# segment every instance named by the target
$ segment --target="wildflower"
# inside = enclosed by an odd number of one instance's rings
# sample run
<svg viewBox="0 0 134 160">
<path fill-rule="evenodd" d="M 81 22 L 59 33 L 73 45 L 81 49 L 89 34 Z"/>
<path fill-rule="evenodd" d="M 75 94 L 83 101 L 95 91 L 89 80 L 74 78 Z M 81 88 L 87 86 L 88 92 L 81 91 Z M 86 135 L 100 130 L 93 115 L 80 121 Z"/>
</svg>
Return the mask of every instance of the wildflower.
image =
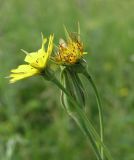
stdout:
<svg viewBox="0 0 134 160">
<path fill-rule="evenodd" d="M 78 73 L 83 72 L 84 72 L 85 68 L 84 63 L 85 65 L 85 60 L 83 64 L 83 55 L 87 53 L 85 51 L 84 53 L 84 48 L 83 44 L 80 39 L 80 28 L 78 23 L 78 32 L 76 33 L 69 33 L 66 28 L 64 28 L 67 41 L 66 42 L 62 39 L 60 39 L 58 50 L 56 56 L 54 57 L 54 61 L 60 65 L 65 67 L 61 67 L 61 82 L 70 95 L 74 98 L 74 100 L 78 102 L 83 109 L 85 106 L 85 92 L 83 86 L 83 85 L 79 76 Z M 68 112 L 73 111 L 72 109 L 74 108 L 72 103 L 70 103 L 70 102 L 64 93 L 62 93 L 61 98 L 64 105 L 64 106 Z"/>
<path fill-rule="evenodd" d="M 42 73 L 47 66 L 47 62 L 51 54 L 53 47 L 53 42 L 54 36 L 52 35 L 51 34 L 49 38 L 48 47 L 46 51 L 45 49 L 45 45 L 47 41 L 47 39 L 42 37 L 42 44 L 41 49 L 38 50 L 38 51 L 30 53 L 27 53 L 27 52 L 23 50 L 27 55 L 26 56 L 24 60 L 24 61 L 28 63 L 29 64 L 25 64 L 18 66 L 18 68 L 17 69 L 13 69 L 12 68 L 11 73 L 9 77 L 12 79 L 10 79 L 10 83 L 13 83 L 19 80 L 33 76 L 42 74 Z"/>
<path fill-rule="evenodd" d="M 123 87 L 119 89 L 119 95 L 122 97 L 127 97 L 129 93 L 129 89 L 127 87 Z"/>
<path fill-rule="evenodd" d="M 65 28 L 65 30 L 67 37 L 67 42 L 66 42 L 62 39 L 60 39 L 58 50 L 58 52 L 56 56 L 55 57 L 55 61 L 60 64 L 67 65 L 71 65 L 76 63 L 84 56 L 82 55 L 87 53 L 83 51 L 83 43 L 81 42 L 79 36 L 80 36 L 79 34 L 81 33 L 77 33 L 78 36 L 76 37 L 75 35 L 74 37 L 68 33 L 68 32 Z"/>
</svg>

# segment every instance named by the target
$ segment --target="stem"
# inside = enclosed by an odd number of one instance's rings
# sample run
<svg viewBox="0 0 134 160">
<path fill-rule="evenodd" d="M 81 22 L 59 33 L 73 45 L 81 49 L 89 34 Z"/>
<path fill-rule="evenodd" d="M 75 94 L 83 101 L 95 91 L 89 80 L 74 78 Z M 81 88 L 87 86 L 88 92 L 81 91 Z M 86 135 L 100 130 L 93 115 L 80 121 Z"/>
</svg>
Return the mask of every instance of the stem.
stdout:
<svg viewBox="0 0 134 160">
<path fill-rule="evenodd" d="M 83 111 L 79 105 L 80 104 L 76 104 L 76 102 L 74 100 L 69 94 L 64 87 L 57 79 L 53 79 L 53 82 L 67 95 L 70 99 L 76 108 L 77 112 L 82 119 L 83 121 L 84 124 L 85 122 L 85 127 L 88 129 L 85 129 L 89 132 L 87 133 L 93 136 L 91 137 L 94 137 L 105 151 L 105 154 L 108 159 L 108 160 L 112 160 L 112 157 L 105 145 L 103 143 L 96 131 L 91 123 L 88 118 L 84 111 Z M 101 160 L 103 159 L 101 158 L 100 158 Z"/>
<path fill-rule="evenodd" d="M 89 138 L 93 149 L 96 155 L 98 160 L 102 160 L 102 159 L 99 152 L 98 153 L 98 149 L 93 136 L 91 133 L 91 130 L 89 133 L 89 130 L 88 130 L 84 120 L 83 117 L 82 115 L 81 117 L 82 111 L 81 113 L 81 108 L 79 111 L 77 110 L 79 115 L 82 119 L 81 118 L 79 123 L 78 119 L 73 114 L 67 111 L 68 115 L 73 119 L 80 128 L 85 135 Z M 74 100 L 69 94 L 63 86 L 57 79 L 53 79 L 52 81 L 67 95 L 75 106 L 76 106 L 76 102 Z M 80 107 L 76 107 L 77 109 Z M 83 123 L 80 123 L 81 122 Z"/>
<path fill-rule="evenodd" d="M 86 72 L 84 74 L 91 84 L 94 90 L 97 102 L 99 114 L 100 129 L 100 135 L 102 143 L 103 143 L 104 139 L 103 140 L 104 134 L 104 129 L 103 118 L 103 114 L 101 102 L 99 94 L 96 86 L 91 76 Z M 104 159 L 103 147 L 101 145 L 100 150 L 102 159 Z"/>
<path fill-rule="evenodd" d="M 92 147 L 95 151 L 96 156 L 98 160 L 102 160 L 99 151 L 98 153 L 98 149 L 96 143 L 95 144 L 94 139 L 91 134 L 90 135 L 84 123 L 81 124 L 78 120 L 74 115 L 70 114 L 68 115 L 74 120 L 81 130 L 85 136 L 89 138 L 91 143 Z"/>
<path fill-rule="evenodd" d="M 62 84 L 55 78 L 54 77 L 51 79 L 47 78 L 47 80 L 49 80 L 56 84 L 70 99 L 74 105 L 77 112 L 80 117 L 81 119 L 82 117 L 83 123 L 84 123 L 86 128 L 87 134 L 91 135 L 94 143 L 96 146 L 95 139 L 101 147 L 103 147 L 105 153 L 105 157 L 106 156 L 108 160 L 112 160 L 112 159 L 111 155 L 106 147 L 101 140 L 99 135 L 98 134 L 89 120 L 87 116 L 83 110 L 81 109 L 80 105 L 75 102 L 74 100 L 66 90 Z M 95 152 L 97 155 L 98 150 L 96 151 L 95 148 L 93 148 Z M 96 158 L 99 158 L 99 160 L 102 160 L 101 156 L 100 156 Z M 43 76 L 46 80 L 46 76 L 47 75 Z M 91 138 L 90 141 L 91 143 Z M 99 155 L 101 154 L 98 154 Z"/>
</svg>

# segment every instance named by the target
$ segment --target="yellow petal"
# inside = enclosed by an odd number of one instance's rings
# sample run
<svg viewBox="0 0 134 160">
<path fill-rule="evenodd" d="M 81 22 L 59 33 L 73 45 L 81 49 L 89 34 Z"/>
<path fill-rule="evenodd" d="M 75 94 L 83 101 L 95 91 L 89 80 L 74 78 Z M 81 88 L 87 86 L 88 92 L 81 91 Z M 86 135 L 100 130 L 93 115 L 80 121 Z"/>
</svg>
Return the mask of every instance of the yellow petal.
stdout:
<svg viewBox="0 0 134 160">
<path fill-rule="evenodd" d="M 43 53 L 44 54 L 46 53 L 41 52 L 40 53 L 39 55 L 38 52 L 33 52 L 28 54 L 27 54 L 24 60 L 26 62 L 27 62 L 32 66 L 36 68 L 41 68 L 42 67 L 41 63 L 42 65 L 42 60 L 40 63 L 40 60 L 39 60 L 41 56 L 43 57 Z M 42 53 L 42 55 L 40 54 Z"/>
<path fill-rule="evenodd" d="M 10 82 L 11 83 L 13 83 L 19 80 L 30 77 L 36 75 L 40 73 L 39 70 L 36 69 L 29 65 L 21 65 L 16 69 L 11 70 L 10 79 L 11 77 Z"/>
<path fill-rule="evenodd" d="M 44 38 L 43 34 L 41 32 L 42 40 L 42 45 L 41 49 L 45 51 L 45 45 L 47 41 L 47 38 Z"/>
<path fill-rule="evenodd" d="M 33 52 L 26 55 L 25 60 L 25 62 L 27 62 L 32 66 L 38 69 L 43 69 L 46 65 L 48 59 L 52 51 L 53 47 L 53 36 L 50 35 L 48 47 L 47 52 L 45 52 L 45 48 L 44 46 L 47 40 L 48 39 L 41 37 L 43 38 L 42 43 L 42 48 L 37 51 L 38 52 Z"/>
</svg>

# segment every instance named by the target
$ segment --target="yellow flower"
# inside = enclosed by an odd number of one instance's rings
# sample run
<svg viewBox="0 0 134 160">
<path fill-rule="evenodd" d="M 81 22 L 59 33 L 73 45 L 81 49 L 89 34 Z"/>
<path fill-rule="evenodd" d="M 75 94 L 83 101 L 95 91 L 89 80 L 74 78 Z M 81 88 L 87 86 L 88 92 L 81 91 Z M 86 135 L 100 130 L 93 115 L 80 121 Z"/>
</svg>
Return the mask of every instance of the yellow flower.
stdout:
<svg viewBox="0 0 134 160">
<path fill-rule="evenodd" d="M 122 97 L 127 97 L 129 93 L 129 89 L 127 87 L 123 87 L 119 89 L 119 95 Z"/>
<path fill-rule="evenodd" d="M 60 39 L 59 47 L 58 48 L 58 52 L 55 57 L 55 61 L 60 64 L 66 64 L 64 65 L 74 64 L 78 62 L 79 60 L 80 59 L 84 56 L 82 55 L 87 53 L 83 51 L 83 44 L 80 40 L 79 35 L 80 37 L 80 33 L 75 33 L 79 36 L 75 37 L 77 36 L 74 37 L 70 35 L 66 29 L 65 30 L 67 38 L 67 42 L 66 42 L 62 39 Z"/>
<path fill-rule="evenodd" d="M 24 61 L 28 63 L 29 64 L 24 64 L 17 67 L 19 68 L 11 70 L 11 73 L 9 77 L 11 78 L 10 81 L 10 83 L 13 83 L 19 80 L 36 75 L 38 75 L 42 73 L 42 71 L 46 68 L 47 64 L 47 62 L 52 52 L 53 46 L 53 42 L 54 36 L 52 35 L 50 35 L 47 50 L 45 50 L 45 45 L 47 41 L 47 39 L 42 37 L 42 45 L 41 49 L 38 50 L 38 51 L 30 53 L 28 53 L 25 51 L 23 51 L 27 54 L 24 60 Z"/>
</svg>

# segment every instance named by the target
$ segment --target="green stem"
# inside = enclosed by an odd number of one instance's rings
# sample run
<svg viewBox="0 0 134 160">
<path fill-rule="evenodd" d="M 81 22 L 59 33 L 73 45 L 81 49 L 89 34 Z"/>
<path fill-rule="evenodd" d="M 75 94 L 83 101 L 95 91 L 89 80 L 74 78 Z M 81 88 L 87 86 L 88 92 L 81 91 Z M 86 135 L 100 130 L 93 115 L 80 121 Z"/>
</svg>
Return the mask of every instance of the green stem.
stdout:
<svg viewBox="0 0 134 160">
<path fill-rule="evenodd" d="M 81 115 L 81 110 L 79 110 L 78 113 L 82 119 L 80 120 L 83 120 L 79 122 L 77 118 L 71 113 L 67 111 L 68 115 L 73 119 L 74 119 L 77 124 L 85 135 L 89 138 L 92 145 L 92 147 L 96 155 L 98 160 L 102 160 L 102 159 L 99 152 L 98 153 L 98 149 L 92 134 L 90 132 L 92 131 L 88 132 L 90 131 L 88 130 L 84 120 L 82 116 Z M 66 94 L 75 106 L 76 106 L 76 102 L 74 100 L 69 94 L 60 82 L 56 79 L 52 79 L 53 82 Z M 79 108 L 78 106 L 77 109 Z M 65 106 L 64 108 L 66 108 Z M 83 123 L 80 123 L 81 122 Z"/>
<path fill-rule="evenodd" d="M 103 140 L 104 135 L 104 131 L 103 118 L 103 114 L 101 102 L 99 94 L 96 86 L 92 78 L 89 74 L 90 73 L 84 72 L 84 74 L 87 78 L 91 84 L 94 90 L 96 96 L 98 107 L 99 115 L 100 129 L 100 135 L 102 143 L 103 143 L 104 139 Z M 104 159 L 103 147 L 99 147 L 102 148 L 100 150 L 102 159 Z"/>
<path fill-rule="evenodd" d="M 81 119 L 79 123 L 78 117 L 77 119 L 74 115 L 70 115 L 70 117 L 74 120 L 81 130 L 85 136 L 89 138 L 90 142 L 90 143 L 92 146 L 92 147 L 95 151 L 96 156 L 98 160 L 102 160 L 99 151 L 98 153 L 98 148 L 95 142 L 93 137 L 88 131 L 86 125 L 85 127 L 85 123 L 81 122 L 84 120 L 81 121 Z"/>
<path fill-rule="evenodd" d="M 85 124 L 86 129 L 88 133 L 86 134 L 90 134 L 92 137 L 94 143 L 96 146 L 95 140 L 97 141 L 99 145 L 103 147 L 105 155 L 108 160 L 112 160 L 112 159 L 111 155 L 106 147 L 101 140 L 100 137 L 96 131 L 91 123 L 88 119 L 87 115 L 85 113 L 81 108 L 81 106 L 79 106 L 79 103 L 78 105 L 66 90 L 62 84 L 53 76 L 50 73 L 46 72 L 46 74 L 41 75 L 46 79 L 53 82 L 54 83 L 68 96 L 74 105 L 76 110 L 78 114 L 82 119 L 84 124 Z M 99 155 L 99 160 L 103 160 L 102 159 Z M 96 154 L 96 152 L 95 148 L 93 148 L 95 152 Z M 50 78 L 51 76 L 51 80 Z M 98 153 L 98 150 L 97 151 Z"/>
<path fill-rule="evenodd" d="M 76 104 L 76 102 L 74 100 L 69 94 L 66 90 L 57 79 L 53 79 L 53 82 L 67 95 L 74 104 L 76 108 L 77 112 L 83 120 L 87 129 L 88 133 L 90 134 L 98 141 L 99 145 L 101 145 L 105 152 L 105 154 L 108 159 L 108 160 L 112 160 L 112 159 L 111 155 L 106 147 L 101 140 L 99 136 L 91 123 L 88 119 L 88 118 L 84 111 L 80 108 L 79 104 Z M 102 160 L 102 158 L 100 159 Z"/>
</svg>

